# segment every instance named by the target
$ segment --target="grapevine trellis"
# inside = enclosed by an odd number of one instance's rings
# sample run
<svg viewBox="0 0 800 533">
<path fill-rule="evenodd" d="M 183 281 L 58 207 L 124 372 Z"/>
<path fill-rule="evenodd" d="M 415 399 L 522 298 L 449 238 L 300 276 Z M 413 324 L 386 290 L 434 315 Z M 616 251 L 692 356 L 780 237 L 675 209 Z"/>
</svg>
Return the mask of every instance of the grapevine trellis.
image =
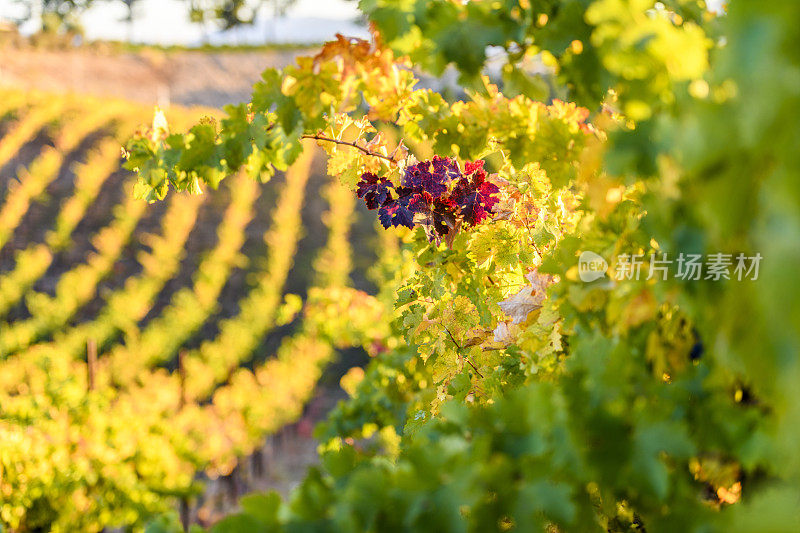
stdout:
<svg viewBox="0 0 800 533">
<path fill-rule="evenodd" d="M 286 291 L 294 266 L 307 272 L 309 265 L 294 265 L 304 230 L 302 216 L 313 171 L 313 151 L 309 151 L 285 173 L 285 180 L 265 188 L 241 173 L 213 197 L 175 195 L 161 215 L 131 195 L 132 177 L 120 168 L 122 142 L 152 111 L 122 102 L 4 91 L 0 151 L 4 193 L 0 205 L 0 249 L 6 258 L 0 279 L 0 429 L 4 445 L 0 461 L 0 487 L 3 493 L 0 521 L 13 527 L 44 525 L 62 531 L 134 524 L 169 504 L 169 495 L 185 498 L 197 493 L 196 475 L 202 471 L 213 477 L 230 474 L 240 458 L 255 451 L 265 436 L 298 419 L 338 341 L 321 330 L 312 311 L 301 313 L 302 299 Z M 322 187 L 327 235 L 314 263 L 309 298 L 324 299 L 332 291 L 350 294 L 352 262 L 348 235 L 355 217 L 355 202 L 350 193 L 332 182 Z M 104 194 L 119 199 L 97 228 L 85 221 Z M 264 341 L 270 332 L 291 321 L 294 331 L 267 354 Z M 171 110 L 170 119 L 180 125 L 202 117 L 203 111 Z M 214 237 L 202 234 L 203 211 L 218 215 Z M 30 239 L 33 222 L 48 226 L 41 240 Z M 226 316 L 219 310 L 222 297 L 235 300 L 234 310 Z M 28 221 L 37 207 L 50 216 Z M 232 288 L 232 277 L 245 278 Z M 176 289 L 174 279 L 188 281 Z M 252 233 L 264 225 L 260 238 Z"/>
<path fill-rule="evenodd" d="M 715 14 L 700 0 L 570 0 L 489 2 L 440 0 L 360 1 L 374 34 L 370 40 L 340 36 L 286 68 L 265 70 L 248 103 L 232 104 L 211 118 L 157 115 L 124 143 L 125 167 L 138 175 L 126 194 L 155 203 L 132 229 L 118 221 L 119 235 L 148 244 L 134 262 L 128 254 L 55 284 L 50 274 L 76 216 L 38 210 L 42 193 L 59 189 L 70 146 L 82 151 L 98 139 L 74 134 L 91 126 L 68 127 L 77 104 L 14 94 L 2 101 L 0 164 L 25 166 L 0 211 L 2 245 L 32 266 L 8 267 L 5 352 L 0 365 L 2 526 L 13 531 L 99 529 L 108 524 L 149 524 L 149 531 L 176 533 L 187 528 L 187 508 L 151 515 L 190 492 L 195 471 L 224 474 L 261 436 L 295 415 L 334 347 L 362 346 L 374 356 L 364 368 L 351 368 L 340 382 L 349 395 L 318 428 L 320 462 L 289 495 L 255 494 L 240 499 L 240 511 L 212 524 L 212 533 L 263 531 L 650 531 L 739 532 L 800 531 L 800 398 L 798 239 L 800 235 L 797 118 L 800 107 L 800 2 L 731 2 Z M 249 267 L 249 283 L 222 321 L 205 305 L 220 283 L 185 263 L 208 201 L 195 196 L 207 186 L 233 210 L 247 210 L 248 178 L 268 182 L 280 170 L 277 207 L 254 206 L 274 222 L 265 233 L 266 259 Z M 326 151 L 328 173 L 351 191 L 330 182 L 324 191 L 328 242 L 320 248 L 297 326 L 265 359 L 251 356 L 259 336 L 290 319 L 300 307 L 298 297 L 282 297 L 290 256 L 300 253 L 297 206 L 312 207 L 318 195 L 305 193 L 310 138 Z M 362 258 L 349 250 L 346 237 L 357 197 L 382 224 L 376 256 L 367 258 L 377 288 L 375 297 L 349 288 L 347 275 Z M 440 93 L 419 83 L 416 69 L 440 76 L 448 67 L 458 71 L 464 94 Z M 202 264 L 237 273 L 244 269 L 230 257 L 238 242 L 216 244 Z M 764 260 L 748 279 L 718 267 L 736 256 Z M 53 234 L 25 238 L 32 212 L 57 222 Z M 702 275 L 686 279 L 680 259 L 705 256 Z M 52 146 L 32 155 L 30 146 L 52 122 Z M 244 222 L 222 215 L 220 233 Z M 489 68 L 489 52 L 505 62 L 498 72 Z M 173 331 L 181 308 L 187 331 Z M 103 123 L 100 110 L 79 117 Z M 677 257 L 676 268 L 654 269 Z"/>
</svg>

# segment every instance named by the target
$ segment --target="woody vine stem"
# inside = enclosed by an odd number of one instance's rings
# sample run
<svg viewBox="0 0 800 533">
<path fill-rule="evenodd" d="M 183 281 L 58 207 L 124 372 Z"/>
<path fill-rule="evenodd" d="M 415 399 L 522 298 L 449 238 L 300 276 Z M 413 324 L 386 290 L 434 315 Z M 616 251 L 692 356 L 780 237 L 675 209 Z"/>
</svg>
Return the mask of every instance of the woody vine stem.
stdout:
<svg viewBox="0 0 800 533">
<path fill-rule="evenodd" d="M 358 145 L 354 142 L 339 140 L 317 134 L 313 135 L 309 134 L 304 134 L 301 138 L 310 139 L 314 139 L 320 141 L 324 141 L 331 142 L 342 145 L 350 146 L 359 150 L 368 155 L 380 158 L 389 161 L 392 165 L 396 165 L 396 161 L 392 157 L 373 152 L 366 148 Z"/>
</svg>

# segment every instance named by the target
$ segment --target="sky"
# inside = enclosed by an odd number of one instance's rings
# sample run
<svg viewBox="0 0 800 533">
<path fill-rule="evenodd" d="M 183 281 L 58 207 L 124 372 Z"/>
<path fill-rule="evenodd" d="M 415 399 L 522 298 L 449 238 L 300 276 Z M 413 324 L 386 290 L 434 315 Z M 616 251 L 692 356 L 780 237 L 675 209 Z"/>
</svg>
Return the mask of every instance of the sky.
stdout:
<svg viewBox="0 0 800 533">
<path fill-rule="evenodd" d="M 358 37 L 369 37 L 366 28 L 354 22 L 358 18 L 357 2 L 342 0 L 298 0 L 285 17 L 276 21 L 269 17 L 263 17 L 252 26 L 245 26 L 223 34 L 211 26 L 205 28 L 188 20 L 187 0 L 139 0 L 135 8 L 136 19 L 132 27 L 122 22 L 128 12 L 122 2 L 100 1 L 82 16 L 82 21 L 88 40 L 130 40 L 140 43 L 168 45 L 176 44 L 192 46 L 207 43 L 216 45 L 225 44 L 261 44 L 266 41 L 284 43 L 317 43 L 331 40 L 337 32 Z M 0 18 L 13 16 L 20 7 L 12 0 L 0 0 Z M 724 0 L 707 0 L 711 9 L 719 9 Z M 22 28 L 25 34 L 36 30 L 35 23 Z"/>
<path fill-rule="evenodd" d="M 332 39 L 337 32 L 355 36 L 367 36 L 366 29 L 353 21 L 358 17 L 357 2 L 341 0 L 298 0 L 285 17 L 277 21 L 264 17 L 252 27 L 245 27 L 222 35 L 210 25 L 206 28 L 188 21 L 187 1 L 183 0 L 140 0 L 135 6 L 135 21 L 131 29 L 123 20 L 128 12 L 122 2 L 98 2 L 81 17 L 87 40 L 131 40 L 144 43 L 168 45 L 172 44 L 195 45 L 208 41 L 212 44 L 261 44 L 267 36 L 271 42 L 315 43 Z M 19 9 L 12 0 L 0 0 L 0 17 L 13 17 Z M 35 23 L 21 28 L 25 34 L 36 30 Z"/>
</svg>

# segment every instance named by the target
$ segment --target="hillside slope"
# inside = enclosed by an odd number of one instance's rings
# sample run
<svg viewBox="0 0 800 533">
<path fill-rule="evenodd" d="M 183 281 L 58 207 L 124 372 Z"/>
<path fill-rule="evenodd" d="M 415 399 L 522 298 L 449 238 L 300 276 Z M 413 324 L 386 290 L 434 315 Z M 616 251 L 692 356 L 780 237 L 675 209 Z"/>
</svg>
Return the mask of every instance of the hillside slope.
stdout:
<svg viewBox="0 0 800 533">
<path fill-rule="evenodd" d="M 323 162 L 309 149 L 295 166 L 262 186 L 243 176 L 230 177 L 219 190 L 198 196 L 172 195 L 167 201 L 149 206 L 131 197 L 132 174 L 121 169 L 120 145 L 153 114 L 150 107 L 124 101 L 4 90 L 0 92 L 0 411 L 0 436 L 4 442 L 0 464 L 0 491 L 9 496 L 0 505 L 0 522 L 7 528 L 96 531 L 104 527 L 137 524 L 180 497 L 194 506 L 197 518 L 213 519 L 213 509 L 222 506 L 216 484 L 205 494 L 196 477 L 227 478 L 231 502 L 246 487 L 277 486 L 286 490 L 314 456 L 308 428 L 335 401 L 341 369 L 323 375 L 323 369 L 335 358 L 332 343 L 314 334 L 313 319 L 297 314 L 311 286 L 346 292 L 369 286 L 359 265 L 369 264 L 372 221 L 356 212 L 352 195 L 324 174 Z M 176 129 L 213 111 L 173 107 L 168 114 Z M 299 419 L 314 395 L 313 408 L 299 428 L 263 448 L 264 437 Z M 353 261 L 326 261 L 349 238 L 358 246 L 344 251 Z M 328 385 L 314 393 L 319 379 Z"/>
<path fill-rule="evenodd" d="M 199 105 L 220 108 L 225 105 L 249 100 L 251 88 L 265 68 L 283 66 L 290 63 L 301 51 L 182 52 L 164 52 L 157 49 L 144 49 L 136 53 L 127 53 L 81 48 L 69 50 L 39 50 L 32 48 L 12 48 L 4 50 L 4 58 L 0 70 L 0 86 L 42 90 L 54 92 L 68 92 L 126 99 L 149 104 L 157 103 L 163 107 L 170 103 L 187 106 Z"/>
</svg>

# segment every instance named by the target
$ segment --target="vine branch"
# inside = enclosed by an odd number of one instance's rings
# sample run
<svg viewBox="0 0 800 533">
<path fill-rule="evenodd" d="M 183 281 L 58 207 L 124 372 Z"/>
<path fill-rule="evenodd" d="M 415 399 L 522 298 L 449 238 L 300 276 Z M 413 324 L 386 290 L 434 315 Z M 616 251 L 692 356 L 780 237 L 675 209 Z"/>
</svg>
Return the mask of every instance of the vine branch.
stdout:
<svg viewBox="0 0 800 533">
<path fill-rule="evenodd" d="M 463 347 L 458 343 L 453 335 L 447 326 L 443 324 L 441 325 L 445 330 L 448 334 L 451 340 L 459 350 L 459 352 L 463 352 Z M 475 364 L 471 361 L 467 355 L 463 355 L 464 359 L 473 369 L 479 377 L 484 378 L 483 374 L 479 371 Z"/>
<path fill-rule="evenodd" d="M 332 142 L 336 144 L 349 146 L 357 149 L 368 155 L 380 158 L 389 161 L 391 164 L 396 165 L 396 161 L 389 156 L 373 152 L 366 148 L 358 145 L 354 142 L 339 140 L 319 135 L 304 134 L 301 138 L 310 139 L 314 139 L 320 141 Z"/>
</svg>

